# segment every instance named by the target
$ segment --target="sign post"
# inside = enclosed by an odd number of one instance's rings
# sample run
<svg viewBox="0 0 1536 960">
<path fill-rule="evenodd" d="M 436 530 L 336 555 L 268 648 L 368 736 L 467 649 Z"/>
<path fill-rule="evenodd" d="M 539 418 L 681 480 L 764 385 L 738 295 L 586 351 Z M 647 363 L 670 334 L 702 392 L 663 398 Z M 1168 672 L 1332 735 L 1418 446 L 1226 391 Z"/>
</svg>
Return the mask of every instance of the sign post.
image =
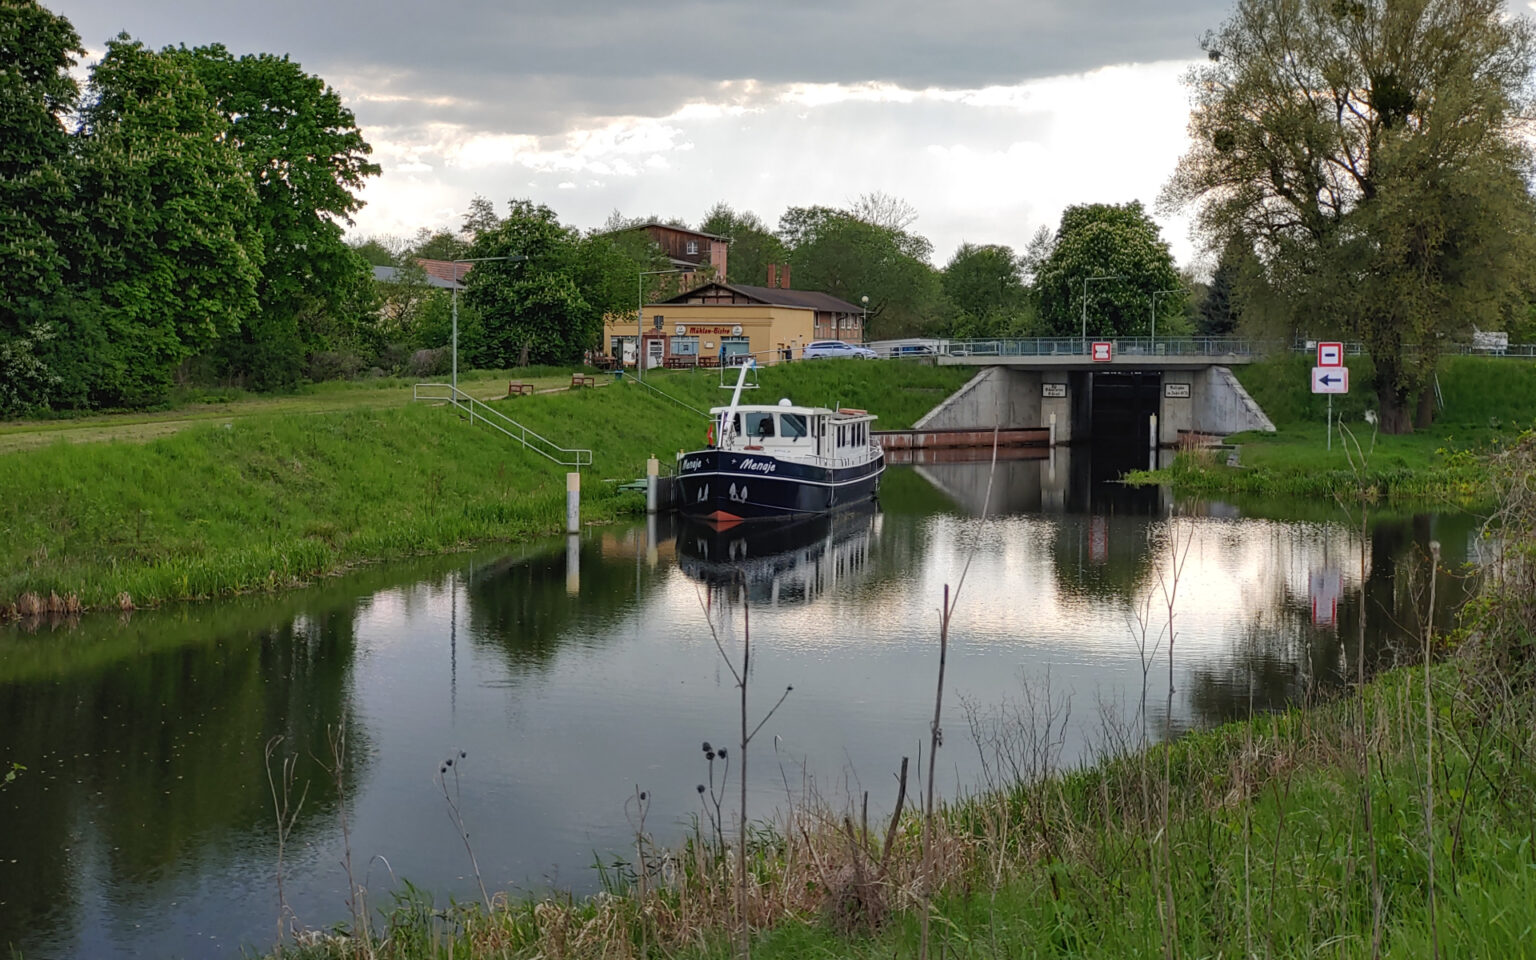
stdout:
<svg viewBox="0 0 1536 960">
<path fill-rule="evenodd" d="M 1327 366 L 1320 365 L 1313 368 L 1311 382 L 1312 394 L 1328 394 L 1328 449 L 1331 450 L 1332 416 L 1332 394 L 1347 394 L 1349 389 L 1349 369 L 1341 364 Z M 1320 344 L 1318 349 L 1321 357 L 1323 344 Z"/>
</svg>

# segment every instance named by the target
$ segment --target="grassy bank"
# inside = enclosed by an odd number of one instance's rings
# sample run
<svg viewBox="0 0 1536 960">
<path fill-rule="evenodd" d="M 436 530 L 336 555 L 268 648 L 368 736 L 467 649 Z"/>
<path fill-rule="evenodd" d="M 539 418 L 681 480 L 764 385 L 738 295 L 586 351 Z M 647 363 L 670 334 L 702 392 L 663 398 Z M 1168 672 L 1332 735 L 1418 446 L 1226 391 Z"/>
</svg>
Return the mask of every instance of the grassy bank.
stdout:
<svg viewBox="0 0 1536 960">
<path fill-rule="evenodd" d="M 1276 433 L 1239 433 L 1228 440 L 1239 447 L 1237 467 L 1228 466 L 1226 450 L 1180 454 L 1169 469 L 1130 475 L 1132 483 L 1171 483 L 1182 491 L 1223 495 L 1317 497 L 1351 497 L 1362 484 L 1377 500 L 1426 501 L 1465 506 L 1487 502 L 1489 494 L 1483 460 L 1489 452 L 1503 448 L 1536 422 L 1536 364 L 1517 359 L 1450 357 L 1442 361 L 1438 377 L 1444 404 L 1434 426 L 1403 436 L 1378 435 L 1364 415 L 1374 407 L 1373 368 L 1368 359 L 1350 358 L 1352 393 L 1334 399 L 1334 416 L 1351 432 L 1366 456 L 1352 464 L 1353 443 L 1347 447 L 1337 429 L 1328 448 L 1327 398 L 1309 393 L 1311 357 L 1286 354 L 1234 369 L 1239 380 L 1275 423 Z"/>
<path fill-rule="evenodd" d="M 54 442 L 0 454 L 0 617 L 46 608 L 60 610 L 151 604 L 285 587 L 362 562 L 453 550 L 481 542 L 518 540 L 560 532 L 564 518 L 564 469 L 483 428 L 461 423 L 448 408 L 411 404 L 398 386 L 353 389 L 353 405 L 331 408 L 350 394 L 338 387 L 320 393 L 321 408 L 289 408 L 306 397 L 230 401 L 237 411 L 181 424 L 172 432 L 147 438 L 133 434 L 143 423 L 97 425 L 127 435 L 95 443 Z M 669 465 L 674 451 L 702 444 L 705 420 L 686 406 L 638 383 L 606 384 L 600 389 L 552 392 L 496 401 L 509 415 L 565 447 L 590 447 L 595 461 L 583 480 L 583 518 L 602 523 L 644 508 L 639 494 L 617 492 L 615 482 L 641 476 L 650 454 Z M 889 362 L 836 361 L 765 370 L 755 400 L 771 396 L 869 406 L 890 425 L 909 425 L 965 380 L 965 372 Z M 656 388 L 700 409 L 723 402 L 717 374 L 674 373 L 652 377 Z M 467 381 L 487 388 L 505 383 L 480 376 Z"/>
</svg>

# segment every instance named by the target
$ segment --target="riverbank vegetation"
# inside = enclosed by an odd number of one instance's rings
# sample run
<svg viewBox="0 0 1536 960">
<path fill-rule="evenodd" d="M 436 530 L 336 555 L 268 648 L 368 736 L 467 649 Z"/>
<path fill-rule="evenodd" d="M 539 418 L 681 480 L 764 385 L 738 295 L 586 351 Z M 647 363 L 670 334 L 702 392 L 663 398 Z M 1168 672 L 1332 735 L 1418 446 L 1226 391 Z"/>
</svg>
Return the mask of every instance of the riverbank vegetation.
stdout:
<svg viewBox="0 0 1536 960">
<path fill-rule="evenodd" d="M 1283 496 L 1332 499 L 1353 494 L 1362 475 L 1373 498 L 1384 501 L 1433 502 L 1459 506 L 1482 506 L 1491 500 L 1487 457 L 1505 448 L 1536 422 L 1536 365 L 1522 359 L 1461 356 L 1442 359 L 1436 377 L 1442 409 L 1433 426 L 1405 435 L 1381 435 L 1368 418 L 1375 413 L 1374 368 L 1368 358 L 1350 358 L 1351 393 L 1333 398 L 1334 434 L 1329 449 L 1327 397 L 1310 393 L 1310 355 L 1278 354 L 1233 370 L 1240 381 L 1276 425 L 1276 433 L 1238 433 L 1227 440 L 1237 450 L 1229 465 L 1230 447 L 1180 452 L 1168 468 L 1153 472 L 1138 471 L 1126 479 L 1133 483 L 1171 483 L 1181 491 L 1217 495 Z M 1366 455 L 1363 464 L 1354 446 L 1344 444 L 1339 425 L 1350 431 Z"/>
<path fill-rule="evenodd" d="M 236 401 L 227 416 L 180 423 L 135 419 L 129 430 L 177 427 L 177 432 L 133 442 L 55 443 L 0 455 L 0 615 L 77 612 L 82 609 L 143 605 L 289 586 L 358 563 L 559 533 L 564 523 L 565 470 L 483 426 L 471 426 L 445 407 L 409 404 L 407 387 L 331 390 L 296 401 L 294 412 L 265 413 L 271 401 L 255 400 L 257 413 L 241 415 Z M 629 381 L 499 400 L 497 406 L 520 423 L 568 448 L 589 448 L 595 460 L 583 479 L 582 517 L 602 523 L 644 508 L 641 495 L 618 491 L 618 482 L 643 476 L 645 459 L 655 454 L 669 470 L 674 452 L 703 444 L 708 406 L 726 402 L 717 373 L 676 372 L 651 376 L 649 387 Z M 753 398 L 789 396 L 811 402 L 866 406 L 882 415 L 881 425 L 908 426 L 965 381 L 968 371 L 886 361 L 820 361 L 765 369 Z M 506 386 L 479 375 L 466 381 L 491 395 Z M 29 439 L 70 423 L 30 425 Z M 97 417 L 93 429 L 110 430 L 113 424 Z"/>
<path fill-rule="evenodd" d="M 707 816 L 683 847 L 653 846 L 636 792 L 634 851 L 605 862 L 609 892 L 587 900 L 494 898 L 487 904 L 435 904 L 412 887 L 396 894 L 369 929 L 302 936 L 281 951 L 289 957 L 739 957 L 737 897 L 745 887 L 752 955 L 865 957 L 1520 956 L 1527 950 L 1536 895 L 1536 697 L 1536 500 L 1526 482 L 1536 470 L 1536 440 L 1528 438 L 1498 456 L 1491 466 L 1501 505 L 1479 597 L 1450 636 L 1433 631 L 1435 546 L 1405 583 L 1421 622 L 1404 624 L 1385 661 L 1398 667 L 1368 679 L 1363 636 L 1341 638 L 1356 682 L 1340 696 L 1170 739 L 1160 674 L 1173 649 L 1164 644 L 1141 707 L 1124 723 L 1117 708 L 1105 709 L 1089 765 L 1066 771 L 1059 766 L 1069 705 L 1044 684 L 1027 685 L 1016 703 L 966 710 L 971 744 L 940 749 L 979 749 L 986 774 L 976 793 L 940 808 L 929 825 L 933 857 L 924 856 L 921 812 L 871 823 L 863 797 L 843 803 L 812 795 L 787 796 L 788 812 L 754 826 L 745 874 Z M 1176 592 L 1179 540 L 1175 522 L 1160 545 L 1165 586 Z"/>
</svg>

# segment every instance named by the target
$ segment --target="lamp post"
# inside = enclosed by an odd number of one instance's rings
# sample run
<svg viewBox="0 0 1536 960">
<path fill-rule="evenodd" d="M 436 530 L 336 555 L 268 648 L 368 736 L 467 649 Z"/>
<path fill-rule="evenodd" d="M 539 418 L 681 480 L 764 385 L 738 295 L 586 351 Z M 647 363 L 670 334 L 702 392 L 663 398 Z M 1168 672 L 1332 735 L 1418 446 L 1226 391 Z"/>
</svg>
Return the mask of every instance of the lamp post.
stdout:
<svg viewBox="0 0 1536 960">
<path fill-rule="evenodd" d="M 458 268 L 458 264 L 468 264 L 493 261 L 507 261 L 512 262 L 525 261 L 529 258 L 524 255 L 510 256 L 455 259 L 451 261 L 455 266 L 452 299 L 452 392 L 455 405 L 458 401 L 457 376 L 458 307 L 458 294 L 462 273 Z"/>
<path fill-rule="evenodd" d="M 1087 289 L 1088 283 L 1092 281 L 1116 279 L 1123 279 L 1123 275 L 1103 275 L 1083 278 L 1082 313 L 1081 312 L 1082 319 L 1081 338 L 1086 340 L 1086 323 Z"/>
<path fill-rule="evenodd" d="M 1157 297 L 1180 292 L 1180 288 L 1173 288 L 1154 292 L 1151 294 L 1151 312 L 1150 339 L 1155 342 L 1155 332 L 1157 301 Z"/>
<path fill-rule="evenodd" d="M 861 319 L 861 331 L 860 344 L 862 345 L 867 342 L 867 311 L 869 298 L 866 294 L 861 297 L 862 314 Z"/>
<path fill-rule="evenodd" d="M 665 270 L 639 271 L 637 278 L 637 322 L 636 355 L 636 372 L 637 378 L 643 381 L 644 359 L 642 355 L 643 335 L 643 284 L 645 276 L 671 274 L 690 273 L 692 269 L 669 269 Z M 619 362 L 621 370 L 623 361 L 621 356 Z"/>
</svg>

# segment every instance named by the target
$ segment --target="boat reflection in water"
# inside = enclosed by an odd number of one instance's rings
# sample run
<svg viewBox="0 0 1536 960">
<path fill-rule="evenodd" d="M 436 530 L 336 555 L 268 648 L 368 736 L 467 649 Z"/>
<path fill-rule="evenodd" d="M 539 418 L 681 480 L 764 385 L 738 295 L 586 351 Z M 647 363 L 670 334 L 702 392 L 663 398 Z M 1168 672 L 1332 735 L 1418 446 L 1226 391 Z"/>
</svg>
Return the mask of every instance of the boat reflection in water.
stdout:
<svg viewBox="0 0 1536 960">
<path fill-rule="evenodd" d="M 678 566 L 686 576 L 713 587 L 745 586 L 745 599 L 754 604 L 778 605 L 811 602 L 842 583 L 863 577 L 870 569 L 871 546 L 880 534 L 881 518 L 873 501 L 866 501 L 826 514 L 783 523 L 718 526 L 707 521 L 683 520 L 677 535 Z"/>
</svg>

